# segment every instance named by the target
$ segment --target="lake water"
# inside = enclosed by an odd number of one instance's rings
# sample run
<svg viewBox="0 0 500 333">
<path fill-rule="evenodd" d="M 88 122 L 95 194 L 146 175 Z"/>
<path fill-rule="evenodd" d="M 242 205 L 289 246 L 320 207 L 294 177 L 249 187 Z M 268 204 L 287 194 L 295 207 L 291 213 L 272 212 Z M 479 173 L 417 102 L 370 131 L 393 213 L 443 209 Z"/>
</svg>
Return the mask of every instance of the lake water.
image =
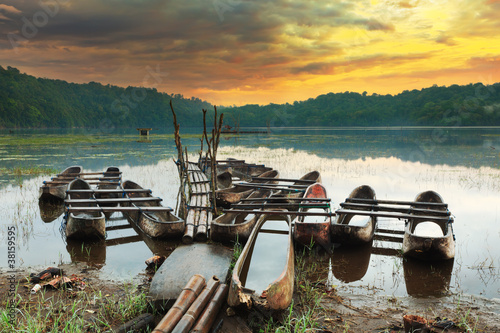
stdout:
<svg viewBox="0 0 500 333">
<path fill-rule="evenodd" d="M 325 279 L 343 293 L 422 297 L 454 294 L 477 295 L 491 299 L 500 298 L 500 128 L 454 128 L 450 129 L 394 128 L 349 129 L 343 128 L 300 129 L 274 128 L 271 134 L 222 136 L 218 157 L 244 159 L 248 162 L 265 164 L 279 170 L 282 178 L 298 178 L 310 171 L 318 170 L 335 208 L 359 185 L 367 184 L 374 188 L 378 199 L 411 201 L 422 191 L 435 190 L 442 196 L 455 218 L 456 254 L 454 261 L 431 265 L 404 259 L 397 255 L 401 244 L 375 240 L 371 247 L 348 249 L 341 247 L 335 250 L 332 255 L 322 254 L 315 258 L 321 265 Z M 16 167 L 43 166 L 62 170 L 71 165 L 81 165 L 85 171 L 102 171 L 108 166 L 119 166 L 123 173 L 123 178 L 133 180 L 163 199 L 163 205 L 175 207 L 179 182 L 174 161 L 177 155 L 171 131 L 153 130 L 148 141 L 140 139 L 135 129 L 104 131 L 78 129 L 65 131 L 0 131 L 0 254 L 1 271 L 7 271 L 7 227 L 14 224 L 17 228 L 17 266 L 38 268 L 76 261 L 86 262 L 99 270 L 101 277 L 117 280 L 130 280 L 145 269 L 144 261 L 155 253 L 168 255 L 175 246 L 176 242 L 155 242 L 127 227 L 128 223 L 115 213 L 109 222 L 106 241 L 93 244 L 67 243 L 60 233 L 62 216 L 48 223 L 42 221 L 38 204 L 38 189 L 49 176 L 14 176 L 4 171 Z M 192 154 L 190 160 L 197 160 L 201 129 L 181 129 L 182 141 Z M 404 221 L 379 219 L 379 227 L 403 230 Z"/>
</svg>

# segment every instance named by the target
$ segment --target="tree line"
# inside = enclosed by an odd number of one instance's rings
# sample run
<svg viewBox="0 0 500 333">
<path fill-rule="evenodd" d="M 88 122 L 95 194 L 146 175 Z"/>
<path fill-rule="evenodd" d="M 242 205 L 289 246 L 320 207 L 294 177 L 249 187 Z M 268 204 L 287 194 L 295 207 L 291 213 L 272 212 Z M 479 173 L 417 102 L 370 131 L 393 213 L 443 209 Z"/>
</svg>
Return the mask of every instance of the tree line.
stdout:
<svg viewBox="0 0 500 333">
<path fill-rule="evenodd" d="M 468 85 L 434 86 L 419 90 L 405 91 L 396 95 L 385 95 L 350 92 L 324 94 L 304 101 L 296 101 L 291 104 L 246 105 L 239 107 L 219 107 L 224 114 L 224 124 L 232 126 L 435 126 L 500 126 L 500 83 L 489 85 L 477 83 Z M 153 88 L 129 87 L 125 88 L 93 82 L 82 84 L 69 83 L 65 81 L 34 77 L 23 73 L 12 67 L 0 67 L 0 128 L 22 128 L 107 127 L 165 127 L 173 124 L 169 104 L 172 99 L 180 126 L 202 126 L 202 109 L 213 109 L 211 104 L 194 97 L 186 98 L 180 94 L 162 93 Z"/>
</svg>

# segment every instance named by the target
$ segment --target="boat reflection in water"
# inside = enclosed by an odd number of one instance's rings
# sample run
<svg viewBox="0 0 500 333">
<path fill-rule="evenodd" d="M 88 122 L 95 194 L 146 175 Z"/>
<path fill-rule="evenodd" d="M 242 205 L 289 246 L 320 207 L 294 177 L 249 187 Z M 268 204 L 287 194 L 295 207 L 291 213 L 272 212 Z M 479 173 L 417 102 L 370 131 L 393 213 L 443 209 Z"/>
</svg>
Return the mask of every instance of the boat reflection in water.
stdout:
<svg viewBox="0 0 500 333">
<path fill-rule="evenodd" d="M 66 248 L 71 258 L 71 262 L 79 262 L 84 263 L 92 267 L 100 268 L 105 265 L 106 259 L 106 241 L 102 239 L 96 240 L 87 240 L 71 239 L 67 239 L 67 243 Z"/>
<path fill-rule="evenodd" d="M 404 276 L 408 295 L 416 297 L 436 297 L 446 295 L 449 290 L 450 282 L 454 264 L 454 259 L 435 261 L 424 261 L 412 258 L 404 258 L 403 262 Z"/>
<path fill-rule="evenodd" d="M 40 218 L 41 216 L 42 221 L 48 223 L 52 222 L 64 213 L 64 201 L 60 200 L 56 201 L 50 200 L 39 200 Z"/>
<path fill-rule="evenodd" d="M 368 243 L 355 245 L 343 245 L 334 249 L 331 259 L 332 270 L 335 278 L 345 283 L 348 283 L 360 280 L 364 277 L 369 267 L 372 247 L 372 241 Z"/>
</svg>

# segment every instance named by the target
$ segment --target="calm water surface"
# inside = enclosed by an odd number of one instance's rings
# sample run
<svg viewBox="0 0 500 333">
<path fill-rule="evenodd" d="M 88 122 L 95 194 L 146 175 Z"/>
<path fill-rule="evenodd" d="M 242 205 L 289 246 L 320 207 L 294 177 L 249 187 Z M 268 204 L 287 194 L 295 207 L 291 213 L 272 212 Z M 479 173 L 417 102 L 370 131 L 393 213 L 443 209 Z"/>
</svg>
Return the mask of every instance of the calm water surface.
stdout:
<svg viewBox="0 0 500 333">
<path fill-rule="evenodd" d="M 221 138 L 220 158 L 232 157 L 275 167 L 284 178 L 297 178 L 312 170 L 318 170 L 336 209 L 356 186 L 367 184 L 374 188 L 378 199 L 413 200 L 419 192 L 430 189 L 439 192 L 455 217 L 456 256 L 454 261 L 430 265 L 403 259 L 397 255 L 401 246 L 397 243 L 376 241 L 371 246 L 352 249 L 338 248 L 331 255 L 322 253 L 313 258 L 318 267 L 318 278 L 326 279 L 344 293 L 424 297 L 431 295 L 469 294 L 494 299 L 500 297 L 500 128 L 474 129 L 408 129 L 404 128 L 376 129 L 299 129 L 277 128 L 270 134 L 227 136 Z M 128 280 L 145 270 L 144 261 L 154 253 L 169 254 L 177 244 L 170 242 L 154 242 L 130 227 L 120 214 L 114 214 L 108 224 L 107 240 L 93 244 L 67 243 L 60 233 L 62 215 L 51 222 L 43 222 L 38 204 L 38 189 L 47 176 L 15 176 L 5 171 L 15 167 L 43 166 L 61 170 L 71 165 L 80 165 L 87 171 L 101 171 L 111 165 L 121 167 L 124 179 L 130 179 L 152 190 L 154 195 L 163 198 L 163 205 L 175 207 L 178 188 L 177 170 L 173 162 L 177 155 L 170 130 L 153 130 L 150 141 L 142 142 L 134 129 L 107 132 L 83 130 L 59 131 L 0 131 L 0 254 L 1 271 L 7 271 L 6 226 L 17 225 L 17 266 L 37 268 L 76 261 L 85 262 L 97 268 L 104 279 Z M 182 142 L 193 154 L 199 150 L 199 129 L 181 130 Z M 379 219 L 379 226 L 403 230 L 404 221 Z"/>
</svg>

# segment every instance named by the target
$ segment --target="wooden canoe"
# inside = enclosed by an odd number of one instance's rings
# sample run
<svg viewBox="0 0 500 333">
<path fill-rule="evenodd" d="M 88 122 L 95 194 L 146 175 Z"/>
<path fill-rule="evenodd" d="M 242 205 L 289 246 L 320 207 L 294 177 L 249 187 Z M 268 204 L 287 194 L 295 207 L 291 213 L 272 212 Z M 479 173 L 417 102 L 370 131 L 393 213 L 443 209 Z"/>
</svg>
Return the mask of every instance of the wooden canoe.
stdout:
<svg viewBox="0 0 500 333">
<path fill-rule="evenodd" d="M 312 182 L 317 183 L 321 183 L 321 177 L 319 172 L 317 171 L 312 171 L 304 175 L 298 180 L 294 182 L 293 182 L 292 186 L 295 185 L 310 185 L 311 183 Z M 295 191 L 297 192 L 289 191 L 280 191 L 278 192 L 272 196 L 277 197 L 282 196 L 288 198 L 299 198 L 303 197 L 305 193 L 302 191 Z"/>
<path fill-rule="evenodd" d="M 51 201 L 61 201 L 65 199 L 69 181 L 64 184 L 45 184 L 39 188 L 39 200 Z M 64 175 L 76 175 L 82 172 L 82 166 L 72 166 L 65 169 L 60 175 L 60 177 L 56 177 L 52 180 L 58 181 L 58 178 L 64 177 L 68 177 Z M 79 176 L 74 176 L 75 179 Z"/>
<path fill-rule="evenodd" d="M 316 216 L 315 217 L 299 216 L 296 220 L 293 233 L 295 241 L 302 245 L 320 244 L 325 249 L 329 250 L 331 244 L 330 233 L 331 217 L 329 216 L 324 217 Z M 307 198 L 322 198 L 327 199 L 327 193 L 325 187 L 319 183 L 316 183 L 309 186 L 306 191 L 304 196 L 304 200 L 299 203 L 299 212 L 317 211 L 324 212 L 329 212 L 330 210 L 329 202 L 314 201 L 313 203 L 318 205 L 318 208 L 311 207 L 301 208 L 300 204 L 307 203 L 312 203 L 307 201 Z"/>
<path fill-rule="evenodd" d="M 93 212 L 70 212 L 67 217 L 65 232 L 68 239 L 97 239 L 101 238 L 104 239 L 106 234 L 105 227 L 105 217 L 103 212 L 99 211 Z M 90 185 L 83 179 L 78 178 L 69 183 L 69 190 L 91 190 Z M 94 199 L 94 196 L 92 192 L 82 192 L 80 193 L 76 192 L 68 194 L 68 199 L 72 200 L 75 199 Z M 79 204 L 73 204 L 69 207 L 98 207 L 98 203 L 81 203 Z"/>
<path fill-rule="evenodd" d="M 257 188 L 250 188 L 243 186 L 239 186 L 236 184 L 230 188 L 222 190 L 217 190 L 216 195 L 217 205 L 219 205 L 227 208 L 232 204 L 239 202 L 240 200 L 248 197 L 253 191 L 257 190 Z M 260 180 L 257 178 L 278 178 L 280 173 L 276 170 L 271 170 L 263 173 L 259 176 L 248 183 L 251 184 L 276 184 L 276 181 L 268 180 Z"/>
<path fill-rule="evenodd" d="M 284 215 L 261 215 L 238 259 L 233 270 L 228 297 L 228 303 L 231 307 L 243 304 L 250 308 L 254 306 L 261 306 L 267 309 L 280 310 L 287 308 L 290 304 L 292 299 L 294 282 L 294 252 L 290 217 L 284 209 Z"/>
<path fill-rule="evenodd" d="M 59 201 L 49 200 L 39 200 L 40 217 L 45 223 L 49 223 L 53 221 L 59 217 L 64 211 L 65 210 L 64 201 L 58 200 Z"/>
<path fill-rule="evenodd" d="M 121 177 L 112 182 L 108 181 L 97 183 L 97 189 L 116 189 L 120 188 Z M 108 177 L 112 177 L 118 175 L 120 171 L 118 167 L 108 167 L 106 171 L 102 174 L 104 178 Z M 121 194 L 117 193 L 96 193 L 95 196 L 98 199 L 106 199 L 119 198 Z M 118 205 L 115 203 L 108 203 L 106 204 L 101 204 L 101 206 L 110 207 L 115 207 Z M 106 219 L 109 219 L 114 212 L 105 212 Z"/>
<path fill-rule="evenodd" d="M 377 222 L 377 217 L 373 216 L 364 216 L 353 214 L 339 214 L 336 220 L 331 226 L 332 242 L 343 244 L 357 244 L 370 242 L 373 238 Z M 349 196 L 349 198 L 371 199 L 375 200 L 376 198 L 375 192 L 369 185 L 363 185 L 354 189 Z M 362 210 L 370 210 L 370 208 L 363 208 Z"/>
<path fill-rule="evenodd" d="M 433 220 L 418 218 L 409 218 L 406 223 L 403 241 L 403 255 L 425 260 L 441 260 L 454 258 L 455 254 L 455 242 L 452 227 L 452 219 L 447 219 Z M 430 223 L 435 223 L 439 228 L 443 235 L 435 236 L 420 235 L 416 230 L 417 226 L 425 222 Z M 416 196 L 415 202 L 430 203 L 443 203 L 443 200 L 439 194 L 433 191 L 425 191 Z M 447 211 L 447 207 L 441 206 L 429 205 L 428 207 L 419 205 L 420 210 L 424 208 L 442 211 Z"/>
<path fill-rule="evenodd" d="M 134 212 L 127 212 L 127 217 L 130 223 L 135 223 L 147 236 L 154 238 L 168 238 L 181 237 L 184 232 L 185 226 L 185 221 L 175 215 L 170 211 L 161 211 L 153 212 L 138 211 Z M 157 201 L 150 201 L 146 202 L 122 203 L 121 206 L 149 207 L 153 206 L 160 207 L 164 207 Z M 144 189 L 139 185 L 132 181 L 124 181 L 122 184 L 123 189 L 127 190 L 138 189 Z M 151 193 L 145 192 L 127 192 L 128 198 L 148 197 L 152 197 Z"/>
<path fill-rule="evenodd" d="M 223 242 L 232 242 L 237 241 L 244 244 L 249 237 L 260 215 L 256 215 L 247 213 L 232 213 L 228 212 L 213 220 L 210 225 L 210 237 L 212 241 Z M 264 198 L 271 195 L 271 190 L 257 190 L 250 194 L 247 199 Z M 253 201 L 245 201 L 249 203 Z M 238 204 L 234 206 L 237 208 Z"/>
</svg>

